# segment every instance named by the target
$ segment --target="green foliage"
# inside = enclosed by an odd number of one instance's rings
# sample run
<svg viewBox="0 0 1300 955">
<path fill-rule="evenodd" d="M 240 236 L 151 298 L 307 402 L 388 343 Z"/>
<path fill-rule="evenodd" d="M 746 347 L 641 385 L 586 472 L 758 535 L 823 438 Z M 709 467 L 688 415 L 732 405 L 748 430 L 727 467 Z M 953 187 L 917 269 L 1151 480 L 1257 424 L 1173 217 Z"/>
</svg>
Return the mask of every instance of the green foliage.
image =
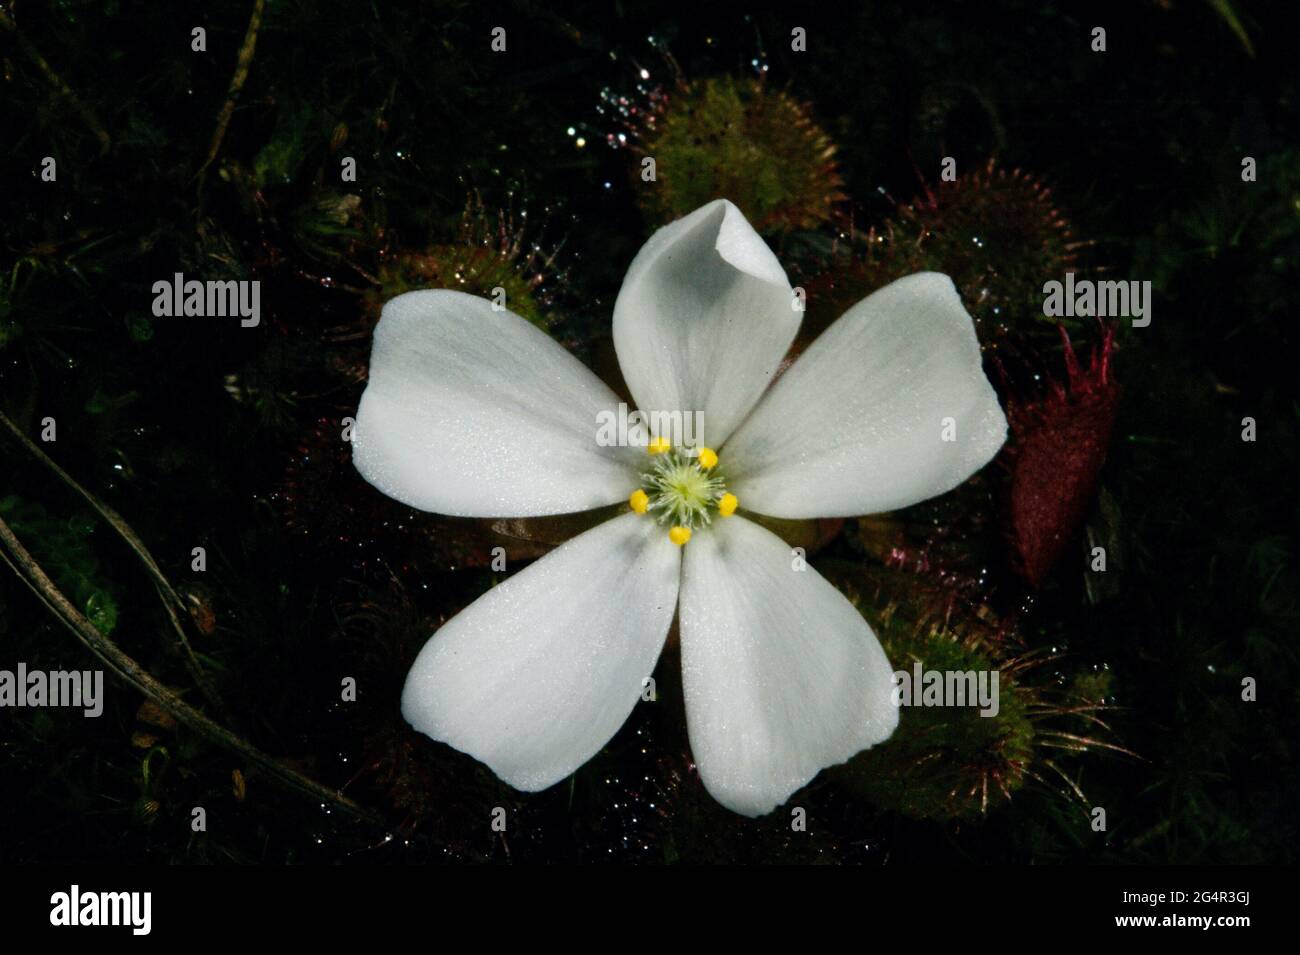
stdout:
<svg viewBox="0 0 1300 955">
<path fill-rule="evenodd" d="M 450 288 L 487 298 L 493 298 L 498 288 L 504 291 L 504 301 L 510 310 L 544 329 L 549 319 L 534 296 L 535 279 L 521 270 L 519 260 L 509 253 L 480 244 L 436 244 L 419 253 L 405 254 L 384 265 L 380 273 L 380 286 L 370 297 L 376 308 L 392 297 L 412 290 L 428 288 Z"/>
<path fill-rule="evenodd" d="M 640 190 L 648 217 L 658 224 L 678 218 L 716 198 L 730 198 L 762 232 L 816 227 L 830 219 L 842 185 L 833 157 L 835 150 L 828 137 L 810 118 L 807 109 L 787 94 L 760 82 L 724 76 L 699 80 L 672 96 L 658 121 L 641 132 L 643 152 L 656 160 L 656 187 Z"/>
<path fill-rule="evenodd" d="M 1000 679 L 998 715 L 981 717 L 978 706 L 922 706 L 918 700 L 901 709 L 899 727 L 889 740 L 854 759 L 842 772 L 849 784 L 876 804 L 920 819 L 976 818 L 1005 804 L 1025 784 L 1025 770 L 1034 761 L 1034 731 L 1025 694 L 1009 674 Z M 905 623 L 899 616 L 877 621 L 874 629 L 896 670 L 910 672 L 917 662 L 924 670 L 986 673 L 999 668 L 995 659 L 947 630 Z"/>
<path fill-rule="evenodd" d="M 257 154 L 253 162 L 254 181 L 256 188 L 263 189 L 273 186 L 290 184 L 304 161 L 310 144 L 312 128 L 319 118 L 319 114 L 307 104 L 292 102 L 281 106 L 277 111 L 275 123 L 270 139 Z"/>
<path fill-rule="evenodd" d="M 1076 252 L 1079 243 L 1050 190 L 1036 178 L 1021 171 L 1002 168 L 991 161 L 982 168 L 960 172 L 956 179 L 927 185 L 916 199 L 896 207 L 886 223 L 865 233 L 814 283 L 809 318 L 819 326 L 830 322 L 862 298 L 893 280 L 921 271 L 939 272 L 951 277 L 986 349 L 999 347 L 1007 338 L 1054 340 L 1058 321 L 1043 317 L 1043 285 L 1046 279 L 1063 280 L 1066 272 L 1080 270 Z M 1062 320 L 1071 330 L 1080 326 L 1078 319 Z"/>
<path fill-rule="evenodd" d="M 96 527 L 92 519 L 79 517 L 62 517 L 49 513 L 43 505 L 12 495 L 0 499 L 0 515 L 66 595 L 103 634 L 111 634 L 117 625 L 119 607 L 114 586 L 108 579 L 95 553 L 91 540 Z"/>
</svg>

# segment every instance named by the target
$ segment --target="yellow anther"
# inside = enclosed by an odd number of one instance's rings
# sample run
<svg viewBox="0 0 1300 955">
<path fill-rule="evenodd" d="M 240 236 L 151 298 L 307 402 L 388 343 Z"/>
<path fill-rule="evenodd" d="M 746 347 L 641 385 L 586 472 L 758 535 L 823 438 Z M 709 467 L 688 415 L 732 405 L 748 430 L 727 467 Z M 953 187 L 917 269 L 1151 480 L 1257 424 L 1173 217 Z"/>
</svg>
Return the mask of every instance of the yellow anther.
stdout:
<svg viewBox="0 0 1300 955">
<path fill-rule="evenodd" d="M 691 529 L 683 526 L 673 526 L 669 532 L 669 537 L 672 542 L 678 546 L 682 546 L 688 542 L 692 535 Z"/>
<path fill-rule="evenodd" d="M 672 446 L 670 441 L 666 438 L 662 436 L 656 436 L 651 439 L 647 446 L 647 452 L 652 455 L 662 454 L 670 450 Z"/>
<path fill-rule="evenodd" d="M 733 515 L 738 507 L 739 501 L 735 494 L 730 493 L 726 493 L 718 500 L 718 512 L 723 517 L 728 517 Z"/>
<path fill-rule="evenodd" d="M 646 492 L 641 489 L 636 489 L 629 497 L 628 503 L 633 511 L 638 514 L 645 514 L 649 505 L 649 498 Z"/>
<path fill-rule="evenodd" d="M 713 450 L 706 447 L 700 447 L 697 458 L 699 466 L 706 470 L 711 469 L 717 465 L 718 461 L 718 454 Z"/>
</svg>

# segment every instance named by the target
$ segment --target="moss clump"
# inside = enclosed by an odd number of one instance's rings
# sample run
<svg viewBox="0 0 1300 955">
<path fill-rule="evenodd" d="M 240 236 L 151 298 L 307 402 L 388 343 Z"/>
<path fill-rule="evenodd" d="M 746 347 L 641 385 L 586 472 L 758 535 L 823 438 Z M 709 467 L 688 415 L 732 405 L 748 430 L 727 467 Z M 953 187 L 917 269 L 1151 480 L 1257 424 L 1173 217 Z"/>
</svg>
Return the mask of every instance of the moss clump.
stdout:
<svg viewBox="0 0 1300 955">
<path fill-rule="evenodd" d="M 504 291 L 504 307 L 544 330 L 549 324 L 549 294 L 545 291 L 547 276 L 543 270 L 552 260 L 544 257 L 537 242 L 527 240 L 523 228 L 515 226 L 513 218 L 505 213 L 491 218 L 478 200 L 471 200 L 462 215 L 458 235 L 454 241 L 436 243 L 418 251 L 403 250 L 384 254 L 379 267 L 376 287 L 366 295 L 366 313 L 372 321 L 377 321 L 383 304 L 393 297 L 409 291 L 428 288 L 457 290 L 482 297 L 498 299 L 498 289 Z"/>
<path fill-rule="evenodd" d="M 1025 783 L 1025 769 L 1033 756 L 1034 728 L 1028 714 L 1028 702 L 1018 686 L 1003 672 L 998 689 L 999 708 L 996 716 L 981 716 L 978 706 L 954 707 L 904 706 L 898 729 L 890 740 L 851 762 L 848 775 L 855 787 L 877 804 L 917 818 L 958 818 L 982 815 L 994 804 L 1008 799 Z M 999 669 L 989 656 L 967 646 L 943 629 L 916 632 L 895 623 L 877 631 L 895 668 L 909 671 L 917 661 L 925 671 L 986 671 Z"/>
<path fill-rule="evenodd" d="M 981 816 L 1023 787 L 1034 756 L 1035 728 L 1031 715 L 1035 706 L 1035 691 L 1015 679 L 1016 666 L 1002 663 L 1003 639 L 996 630 L 971 616 L 961 614 L 914 576 L 880 570 L 868 584 L 871 596 L 858 598 L 853 587 L 844 587 L 866 616 L 896 671 L 911 671 L 918 662 L 923 671 L 999 671 L 998 713 L 981 717 L 979 706 L 920 706 L 916 700 L 901 709 L 899 726 L 890 740 L 857 756 L 837 772 L 844 785 L 879 806 L 916 818 L 958 819 Z"/>
<path fill-rule="evenodd" d="M 672 221 L 719 197 L 733 201 L 761 233 L 814 228 L 832 218 L 835 203 L 843 198 L 833 142 L 811 118 L 808 109 L 786 93 L 772 89 L 760 81 L 723 76 L 690 83 L 671 96 L 640 132 L 641 151 L 656 160 L 656 182 L 638 182 L 642 210 L 656 225 Z"/>
<path fill-rule="evenodd" d="M 1036 178 L 1019 170 L 1002 169 L 991 160 L 985 168 L 930 187 L 910 203 L 898 206 L 894 215 L 882 228 L 869 232 L 850 261 L 840 264 L 812 283 L 809 295 L 811 320 L 826 323 L 867 295 L 894 280 L 919 271 L 935 271 L 950 275 L 974 321 L 982 345 L 995 345 L 1008 336 L 1042 332 L 1054 334 L 1057 320 L 1043 317 L 1043 283 L 1050 279 L 1063 280 L 1065 272 L 1078 269 L 1078 247 L 1072 227 L 1057 207 L 1050 190 Z M 812 314 L 815 307 L 824 308 L 826 314 Z"/>
<path fill-rule="evenodd" d="M 390 257 L 381 266 L 378 277 L 381 285 L 370 297 L 372 306 L 376 308 L 395 296 L 417 289 L 434 288 L 456 290 L 491 299 L 496 288 L 504 289 L 504 306 L 539 327 L 546 327 L 547 319 L 533 296 L 533 278 L 519 271 L 515 262 L 491 248 L 450 244 L 432 245 L 422 252 L 403 252 Z"/>
</svg>

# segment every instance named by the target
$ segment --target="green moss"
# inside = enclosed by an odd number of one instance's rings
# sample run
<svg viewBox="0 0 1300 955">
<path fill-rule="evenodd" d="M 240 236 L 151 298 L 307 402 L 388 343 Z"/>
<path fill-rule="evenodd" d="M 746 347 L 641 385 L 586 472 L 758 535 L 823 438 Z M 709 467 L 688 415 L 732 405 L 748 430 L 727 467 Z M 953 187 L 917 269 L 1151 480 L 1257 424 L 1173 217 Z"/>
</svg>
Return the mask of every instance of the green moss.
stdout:
<svg viewBox="0 0 1300 955">
<path fill-rule="evenodd" d="M 732 200 L 761 232 L 815 227 L 831 218 L 834 203 L 842 198 L 832 142 L 794 98 L 754 80 L 740 80 L 724 76 L 693 83 L 670 100 L 659 120 L 641 136 L 645 154 L 656 159 L 656 182 L 640 183 L 641 206 L 651 221 L 662 223 L 676 219 L 718 197 Z"/>
<path fill-rule="evenodd" d="M 888 741 L 853 759 L 841 773 L 850 786 L 879 805 L 913 817 L 949 819 L 978 816 L 1012 796 L 1025 782 L 1024 770 L 1033 757 L 1034 729 L 1025 692 L 1005 672 L 1000 675 L 997 716 L 981 716 L 978 706 L 944 707 L 905 706 L 901 710 L 899 727 Z M 911 626 L 896 615 L 872 624 L 896 670 L 910 670 L 918 661 L 925 671 L 987 671 L 999 669 L 992 657 L 946 629 Z"/>
<path fill-rule="evenodd" d="M 896 279 L 922 270 L 950 275 L 975 323 L 976 330 L 984 346 L 995 345 L 1009 335 L 1042 334 L 1055 338 L 1057 320 L 1043 317 L 1043 283 L 1078 268 L 1073 229 L 1057 206 L 1049 189 L 1034 177 L 1017 170 L 1003 169 L 990 162 L 986 167 L 934 185 L 910 203 L 898 206 L 893 217 L 880 228 L 869 232 L 858 251 L 816 281 L 809 295 L 810 319 L 815 325 L 828 323 L 865 296 Z M 1062 319 L 1068 328 L 1076 325 L 1076 319 Z"/>
<path fill-rule="evenodd" d="M 370 295 L 370 306 L 376 310 L 391 298 L 409 291 L 428 288 L 452 289 L 492 299 L 497 288 L 504 290 L 504 305 L 510 310 L 541 328 L 547 327 L 548 319 L 534 295 L 536 280 L 509 252 L 481 245 L 459 244 L 434 244 L 421 253 L 404 253 L 393 258 L 380 269 L 380 288 Z"/>
</svg>

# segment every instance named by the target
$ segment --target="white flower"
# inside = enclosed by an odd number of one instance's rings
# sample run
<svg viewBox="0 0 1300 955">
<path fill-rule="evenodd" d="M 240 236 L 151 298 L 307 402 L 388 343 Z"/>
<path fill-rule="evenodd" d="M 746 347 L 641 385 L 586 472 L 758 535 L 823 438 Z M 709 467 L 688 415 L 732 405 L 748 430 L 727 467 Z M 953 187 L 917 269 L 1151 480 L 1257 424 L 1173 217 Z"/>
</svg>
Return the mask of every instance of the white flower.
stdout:
<svg viewBox="0 0 1300 955">
<path fill-rule="evenodd" d="M 614 308 L 613 338 L 625 380 L 640 409 L 699 412 L 709 453 L 599 446 L 595 423 L 620 403 L 615 393 L 543 331 L 482 299 L 445 289 L 411 292 L 388 301 L 375 332 L 369 382 L 360 403 L 353 437 L 355 466 L 375 488 L 414 507 L 447 515 L 483 517 L 552 515 L 630 502 L 630 510 L 579 535 L 490 590 L 438 630 L 419 654 L 404 686 L 402 713 L 417 730 L 472 755 L 517 789 L 539 791 L 566 777 L 599 751 L 624 722 L 641 695 L 677 612 L 689 740 L 702 782 L 720 803 L 751 817 L 769 812 L 820 772 L 889 737 L 897 723 L 890 662 L 856 608 L 773 533 L 743 517 L 743 511 L 784 518 L 853 516 L 895 509 L 947 492 L 989 461 L 1005 440 L 1006 421 L 983 369 L 973 325 L 948 277 L 928 272 L 903 278 L 856 304 L 829 328 L 772 384 L 800 322 L 793 291 L 775 256 L 732 203 L 720 199 L 657 231 L 632 262 Z"/>
</svg>

